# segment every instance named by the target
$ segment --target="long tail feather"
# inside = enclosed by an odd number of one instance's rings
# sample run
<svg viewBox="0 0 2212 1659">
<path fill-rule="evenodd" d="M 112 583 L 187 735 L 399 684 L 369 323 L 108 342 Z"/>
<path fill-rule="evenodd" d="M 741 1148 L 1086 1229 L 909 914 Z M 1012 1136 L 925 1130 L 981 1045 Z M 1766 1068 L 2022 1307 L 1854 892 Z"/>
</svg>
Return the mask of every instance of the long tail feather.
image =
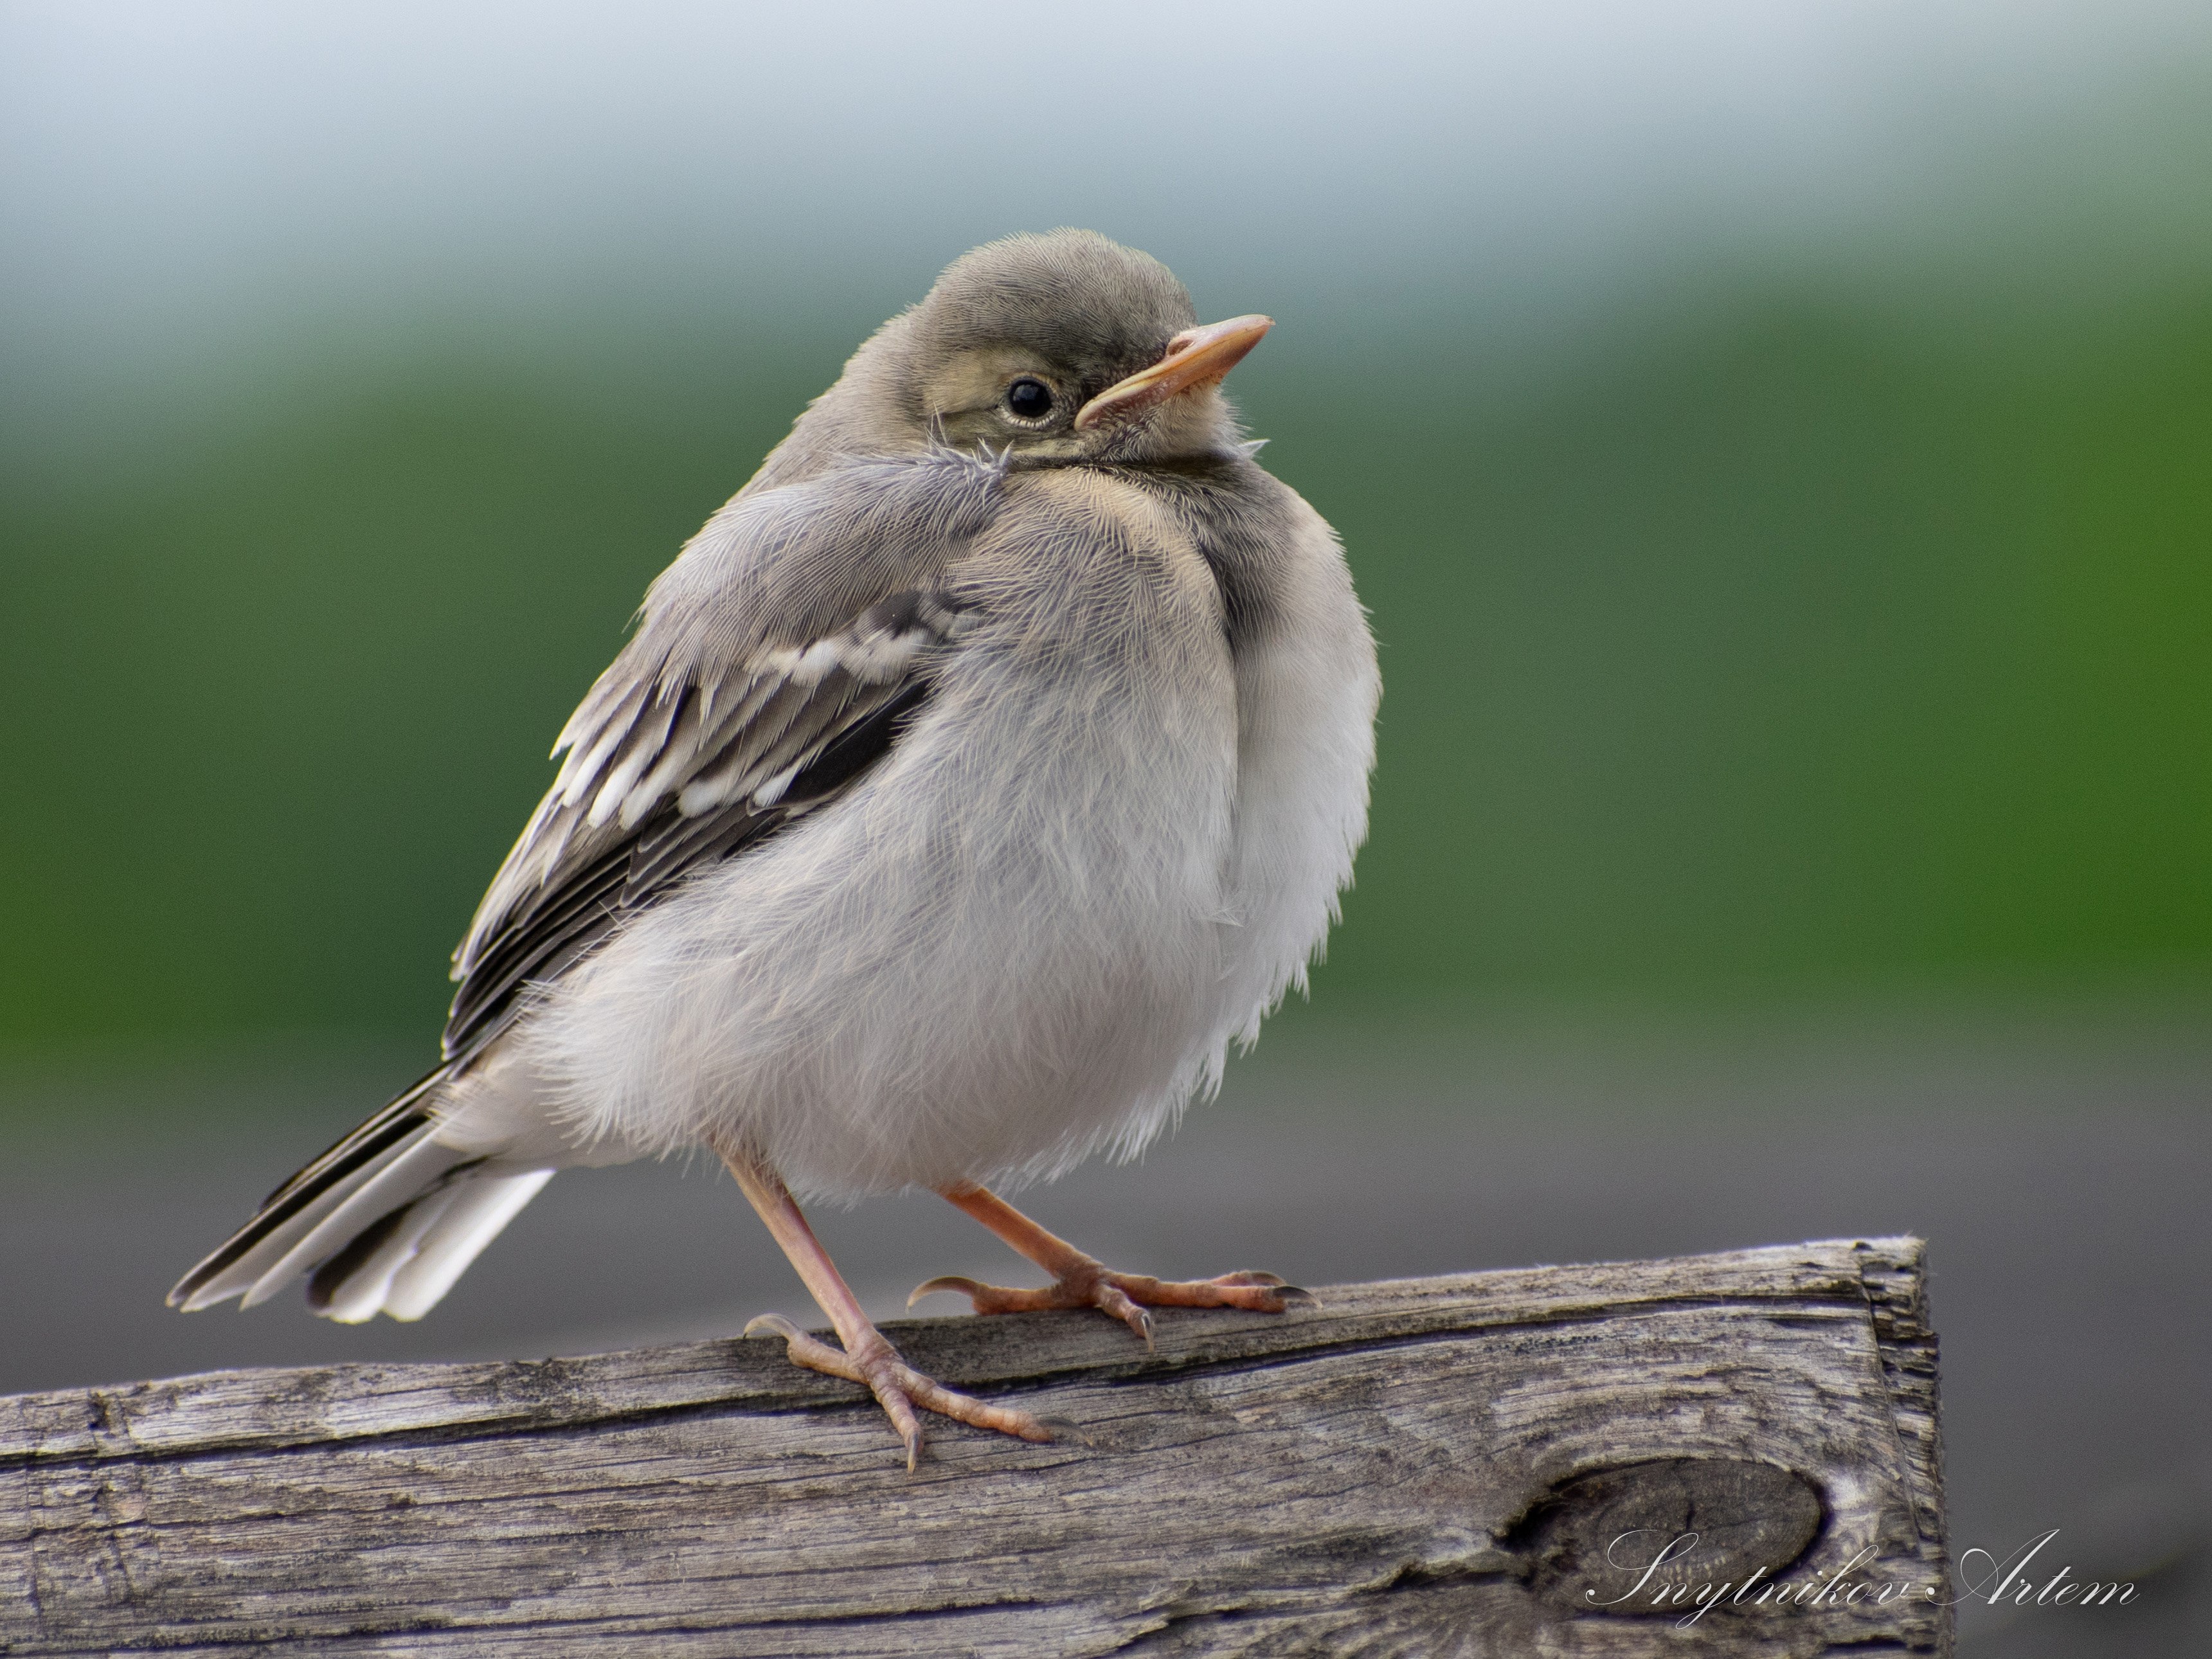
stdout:
<svg viewBox="0 0 2212 1659">
<path fill-rule="evenodd" d="M 555 1171 L 541 1170 L 518 1176 L 492 1176 L 472 1171 L 387 1219 L 394 1224 L 379 1237 L 365 1234 L 317 1271 L 308 1291 L 309 1305 L 325 1316 L 344 1322 L 359 1322 L 380 1311 L 404 1322 L 417 1319 L 434 1307 L 475 1258 L 550 1179 Z"/>
<path fill-rule="evenodd" d="M 243 1296 L 242 1309 L 258 1305 L 347 1249 L 357 1237 L 434 1192 L 460 1170 L 482 1161 L 437 1141 L 434 1123 L 425 1121 L 411 1135 L 380 1158 L 357 1186 L 331 1188 L 303 1213 L 315 1224 L 279 1253 L 276 1236 L 251 1254 L 264 1271 Z"/>
<path fill-rule="evenodd" d="M 247 1308 L 268 1299 L 295 1280 L 312 1275 L 307 1303 L 317 1313 L 354 1323 L 386 1310 L 404 1320 L 420 1317 L 441 1297 L 472 1260 L 550 1179 L 552 1170 L 485 1170 L 483 1158 L 445 1146 L 436 1139 L 435 1097 L 447 1073 L 442 1068 L 414 1086 L 280 1187 L 245 1227 L 192 1269 L 169 1294 L 168 1302 L 190 1312 L 237 1296 Z"/>
<path fill-rule="evenodd" d="M 414 1085 L 278 1187 L 243 1227 L 188 1272 L 168 1295 L 167 1304 L 193 1311 L 250 1289 L 274 1260 L 315 1225 L 330 1206 L 324 1200 L 356 1189 L 391 1152 L 428 1121 L 428 1101 L 447 1075 L 442 1066 Z M 280 1237 L 283 1243 L 272 1251 L 266 1247 Z"/>
</svg>

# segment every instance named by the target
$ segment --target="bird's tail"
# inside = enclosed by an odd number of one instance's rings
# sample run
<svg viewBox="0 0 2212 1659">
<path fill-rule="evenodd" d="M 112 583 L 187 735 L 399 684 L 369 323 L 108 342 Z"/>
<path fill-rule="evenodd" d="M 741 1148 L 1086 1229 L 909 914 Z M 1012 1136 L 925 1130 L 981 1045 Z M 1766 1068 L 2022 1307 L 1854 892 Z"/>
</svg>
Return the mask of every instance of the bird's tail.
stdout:
<svg viewBox="0 0 2212 1659">
<path fill-rule="evenodd" d="M 168 1296 L 168 1304 L 190 1312 L 242 1294 L 244 1308 L 265 1301 L 298 1278 L 310 1275 L 307 1302 L 315 1312 L 342 1322 L 361 1322 L 382 1311 L 404 1321 L 419 1318 L 438 1302 L 471 1261 L 551 1177 L 553 1170 L 519 1172 L 439 1142 L 433 1104 L 449 1073 L 443 1066 L 410 1089 L 272 1193 L 250 1222 L 184 1277 Z"/>
</svg>

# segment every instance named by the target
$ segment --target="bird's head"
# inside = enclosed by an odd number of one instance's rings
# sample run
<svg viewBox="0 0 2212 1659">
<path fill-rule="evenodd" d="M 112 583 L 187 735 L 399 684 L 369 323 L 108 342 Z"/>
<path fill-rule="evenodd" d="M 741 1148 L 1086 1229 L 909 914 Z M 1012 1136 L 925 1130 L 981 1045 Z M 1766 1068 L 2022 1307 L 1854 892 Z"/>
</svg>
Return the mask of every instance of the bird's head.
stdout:
<svg viewBox="0 0 2212 1659">
<path fill-rule="evenodd" d="M 1017 463 L 1137 463 L 1219 452 L 1237 437 L 1234 416 L 1218 392 L 1219 381 L 1273 325 L 1259 315 L 1200 326 L 1185 288 L 1159 261 L 1091 232 L 1065 229 L 1007 238 L 975 249 L 950 265 L 922 301 L 891 321 L 855 356 L 841 379 L 793 434 L 815 454 L 908 452 L 933 443 L 1010 453 Z"/>
<path fill-rule="evenodd" d="M 1041 459 L 1145 459 L 1207 453 L 1233 436 L 1233 419 L 1217 391 L 1221 380 L 1273 325 L 1257 315 L 1200 327 L 1186 289 L 1159 261 L 1091 232 L 1061 229 L 1045 235 L 1017 236 L 981 246 L 951 264 L 908 319 L 909 417 L 930 424 L 954 447 L 983 445 Z"/>
</svg>

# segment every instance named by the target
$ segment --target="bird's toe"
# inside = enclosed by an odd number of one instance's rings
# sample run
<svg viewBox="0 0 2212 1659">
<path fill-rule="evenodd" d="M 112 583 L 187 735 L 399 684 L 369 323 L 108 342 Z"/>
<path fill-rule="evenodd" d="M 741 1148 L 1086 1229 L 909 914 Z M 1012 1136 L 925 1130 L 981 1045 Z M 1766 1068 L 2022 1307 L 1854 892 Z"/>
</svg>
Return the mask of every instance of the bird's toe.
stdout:
<svg viewBox="0 0 2212 1659">
<path fill-rule="evenodd" d="M 771 1334 L 785 1340 L 788 1358 L 800 1366 L 867 1387 L 886 1414 L 906 1451 L 908 1472 L 917 1470 L 926 1443 L 920 1413 L 925 1411 L 1036 1443 L 1050 1443 L 1057 1437 L 1042 1419 L 1015 1408 L 995 1406 L 950 1389 L 908 1365 L 880 1335 L 860 1355 L 851 1354 L 803 1331 L 782 1315 L 758 1316 L 745 1327 L 745 1335 Z"/>
<path fill-rule="evenodd" d="M 1147 1309 L 1108 1276 L 1102 1276 L 1090 1291 L 1090 1304 L 1127 1324 L 1144 1341 L 1148 1350 L 1156 1347 L 1154 1322 Z"/>
</svg>

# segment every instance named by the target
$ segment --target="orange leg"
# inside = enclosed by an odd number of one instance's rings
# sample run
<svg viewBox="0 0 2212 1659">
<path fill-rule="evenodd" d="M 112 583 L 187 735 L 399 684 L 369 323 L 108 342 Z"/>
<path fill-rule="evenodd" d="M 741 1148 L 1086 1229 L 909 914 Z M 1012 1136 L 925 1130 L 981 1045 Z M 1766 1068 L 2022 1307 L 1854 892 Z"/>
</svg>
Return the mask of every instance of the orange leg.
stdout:
<svg viewBox="0 0 2212 1659">
<path fill-rule="evenodd" d="M 763 1315 L 746 1326 L 746 1335 L 764 1329 L 785 1337 L 790 1358 L 802 1366 L 861 1384 L 872 1391 L 906 1447 L 909 1471 L 917 1467 L 924 1440 L 916 1407 L 1036 1442 L 1050 1442 L 1054 1436 L 1042 1422 L 1025 1412 L 989 1405 L 944 1387 L 906 1365 L 865 1314 L 778 1175 L 763 1161 L 717 1148 L 726 1165 L 836 1332 L 842 1352 L 805 1334 L 781 1315 Z"/>
<path fill-rule="evenodd" d="M 942 1196 L 986 1226 L 1019 1254 L 1054 1276 L 1054 1285 L 1037 1290 L 1001 1288 L 959 1276 L 941 1276 L 920 1285 L 909 1298 L 909 1304 L 934 1291 L 950 1291 L 969 1295 L 975 1312 L 988 1314 L 1093 1307 L 1121 1320 L 1152 1346 L 1154 1328 L 1147 1307 L 1231 1308 L 1274 1313 L 1314 1301 L 1310 1294 L 1271 1273 L 1241 1271 L 1200 1281 L 1169 1281 L 1111 1270 L 1035 1222 L 981 1185 L 963 1183 L 939 1189 Z"/>
</svg>

